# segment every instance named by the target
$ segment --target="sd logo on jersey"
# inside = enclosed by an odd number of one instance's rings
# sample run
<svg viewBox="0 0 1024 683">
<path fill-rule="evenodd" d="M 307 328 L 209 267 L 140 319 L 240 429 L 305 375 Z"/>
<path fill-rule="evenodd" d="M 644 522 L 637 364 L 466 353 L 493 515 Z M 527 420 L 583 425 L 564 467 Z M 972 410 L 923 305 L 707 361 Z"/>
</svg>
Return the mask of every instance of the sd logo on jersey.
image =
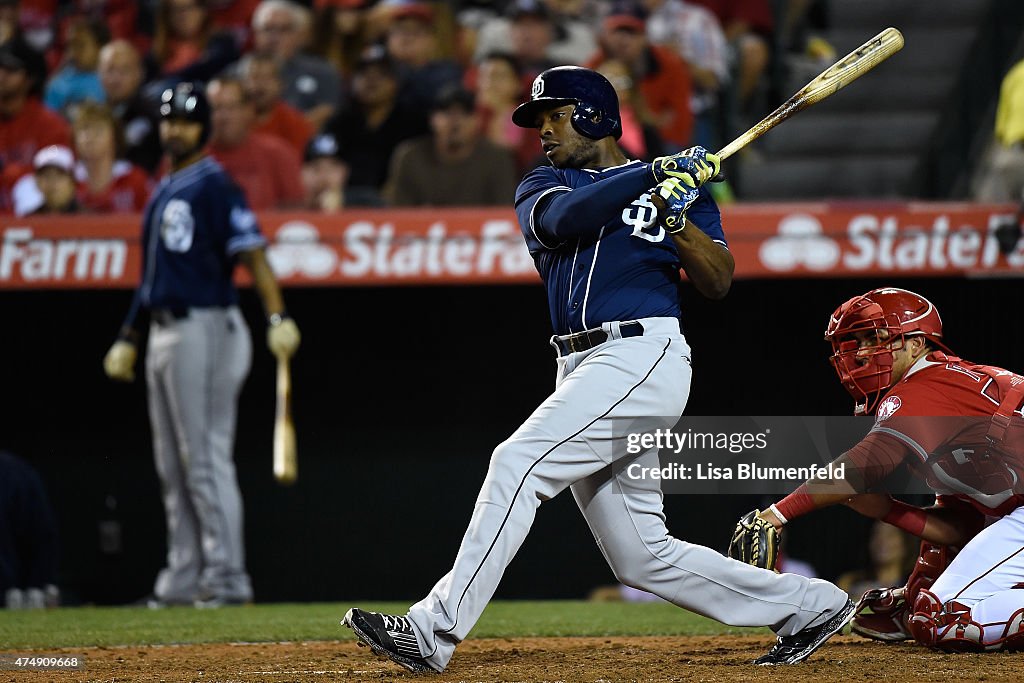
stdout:
<svg viewBox="0 0 1024 683">
<path fill-rule="evenodd" d="M 666 234 L 662 227 L 658 226 L 656 232 L 646 232 L 655 225 L 657 220 L 657 209 L 652 202 L 650 193 L 645 193 L 622 210 L 621 218 L 624 224 L 633 228 L 631 235 L 655 243 L 663 242 Z"/>
<path fill-rule="evenodd" d="M 191 206 L 187 201 L 180 199 L 170 199 L 164 208 L 161 221 L 160 232 L 165 246 L 168 251 L 179 253 L 187 252 L 192 247 L 195 229 L 195 221 L 191 211 Z"/>
</svg>

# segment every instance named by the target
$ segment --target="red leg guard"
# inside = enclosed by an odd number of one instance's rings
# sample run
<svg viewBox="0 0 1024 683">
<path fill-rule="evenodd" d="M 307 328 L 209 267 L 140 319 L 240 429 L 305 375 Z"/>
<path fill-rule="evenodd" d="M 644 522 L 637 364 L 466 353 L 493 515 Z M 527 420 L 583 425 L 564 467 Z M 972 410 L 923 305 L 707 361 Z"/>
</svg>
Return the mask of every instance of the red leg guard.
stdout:
<svg viewBox="0 0 1024 683">
<path fill-rule="evenodd" d="M 987 645 L 985 650 L 1002 650 L 1014 652 L 1024 651 L 1024 607 L 1013 613 L 1008 620 L 1001 638 L 994 642 Z"/>
<path fill-rule="evenodd" d="M 922 540 L 920 547 L 920 552 L 914 568 L 908 580 L 905 597 L 908 604 L 914 605 L 919 591 L 923 589 L 929 589 L 956 555 L 956 550 L 949 546 L 937 545 Z"/>
<path fill-rule="evenodd" d="M 970 609 L 964 605 L 955 601 L 950 601 L 943 605 L 935 595 L 926 589 L 921 589 L 914 604 L 914 613 L 910 618 L 908 626 L 915 639 L 926 646 L 949 652 L 979 652 L 987 649 L 982 641 L 983 635 L 982 626 L 973 620 Z"/>
<path fill-rule="evenodd" d="M 908 621 L 908 628 L 916 641 L 924 645 L 931 647 L 935 645 L 937 630 L 937 619 L 942 610 L 942 605 L 936 596 L 926 589 L 920 589 L 913 602 L 913 612 Z"/>
</svg>

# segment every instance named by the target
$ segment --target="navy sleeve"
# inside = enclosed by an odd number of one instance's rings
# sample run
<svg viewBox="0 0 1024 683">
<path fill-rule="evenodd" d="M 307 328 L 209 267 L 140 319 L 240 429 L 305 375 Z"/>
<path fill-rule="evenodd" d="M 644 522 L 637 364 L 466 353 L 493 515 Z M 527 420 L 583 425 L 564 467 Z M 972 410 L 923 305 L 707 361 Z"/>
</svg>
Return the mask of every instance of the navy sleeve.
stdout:
<svg viewBox="0 0 1024 683">
<path fill-rule="evenodd" d="M 224 231 L 224 246 L 226 255 L 233 257 L 241 252 L 264 247 L 268 242 L 261 233 L 255 214 L 249 207 L 242 190 L 233 183 L 227 183 L 224 189 L 224 196 L 226 219 L 223 225 Z"/>
<path fill-rule="evenodd" d="M 543 206 L 554 194 L 572 191 L 557 170 L 549 166 L 541 166 L 528 173 L 519 184 L 515 196 L 515 207 L 521 230 L 531 253 L 559 247 L 564 242 L 548 232 L 543 232 L 535 222 L 535 212 L 539 205 Z"/>
<path fill-rule="evenodd" d="M 714 241 L 728 248 L 728 246 L 723 229 L 720 210 L 706 185 L 700 188 L 700 196 L 689 208 L 686 212 L 686 219 L 695 225 L 710 238 Z"/>
<path fill-rule="evenodd" d="M 633 169 L 574 190 L 563 182 L 555 169 L 543 167 L 532 172 L 525 178 L 517 192 L 516 206 L 521 226 L 529 241 L 531 233 L 544 248 L 553 249 L 569 239 L 596 233 L 606 224 L 621 214 L 623 208 L 654 185 L 649 164 L 642 164 Z"/>
</svg>

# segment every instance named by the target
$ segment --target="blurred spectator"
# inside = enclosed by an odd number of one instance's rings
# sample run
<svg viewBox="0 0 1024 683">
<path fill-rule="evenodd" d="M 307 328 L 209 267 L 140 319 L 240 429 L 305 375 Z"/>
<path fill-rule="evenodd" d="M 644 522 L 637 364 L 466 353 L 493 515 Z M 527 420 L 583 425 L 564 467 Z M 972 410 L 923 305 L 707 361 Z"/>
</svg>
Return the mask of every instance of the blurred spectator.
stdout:
<svg viewBox="0 0 1024 683">
<path fill-rule="evenodd" d="M 473 94 L 456 85 L 441 92 L 433 105 L 430 118 L 431 134 L 404 142 L 395 150 L 384 192 L 385 200 L 392 206 L 489 206 L 506 204 L 514 194 L 518 179 L 511 153 L 482 137 Z"/>
<path fill-rule="evenodd" d="M 736 93 L 740 109 L 746 111 L 752 106 L 752 99 L 760 84 L 770 61 L 774 27 L 774 17 L 768 0 L 688 0 L 711 10 L 719 19 L 726 37 L 736 54 L 737 72 Z"/>
<path fill-rule="evenodd" d="M 457 56 L 460 63 L 464 65 L 472 63 L 475 55 L 480 57 L 490 53 L 485 50 L 477 51 L 479 33 L 484 25 L 498 17 L 501 13 L 501 8 L 486 0 L 462 0 L 456 4 L 454 15 L 457 31 Z"/>
<path fill-rule="evenodd" d="M 0 595 L 9 609 L 56 607 L 60 598 L 57 586 L 59 540 L 55 516 L 39 474 L 28 462 L 9 453 L 0 451 Z"/>
<path fill-rule="evenodd" d="M 291 145 L 299 155 L 303 154 L 307 143 L 314 132 L 312 127 L 302 113 L 281 99 L 284 87 L 281 78 L 279 65 L 275 58 L 267 54 L 254 53 L 243 57 L 238 66 L 238 75 L 242 80 L 249 99 L 252 103 L 256 116 L 253 128 L 255 132 L 277 137 Z"/>
<path fill-rule="evenodd" d="M 129 41 L 119 39 L 105 45 L 99 52 L 98 75 L 105 94 L 105 99 L 115 117 L 119 121 L 125 139 L 124 158 L 152 175 L 156 170 L 162 158 L 162 152 L 159 136 L 155 103 L 147 102 L 140 91 L 144 76 L 142 58 Z"/>
<path fill-rule="evenodd" d="M 720 91 L 729 83 L 729 67 L 728 46 L 719 19 L 706 8 L 683 0 L 644 0 L 644 5 L 650 13 L 647 20 L 647 34 L 652 43 L 669 47 L 682 57 L 689 69 L 693 83 L 691 109 L 694 115 L 694 127 L 693 142 L 709 149 L 721 149 L 725 132 L 720 130 Z"/>
<path fill-rule="evenodd" d="M 238 50 L 233 36 L 225 32 L 216 32 L 209 9 L 209 0 L 159 0 L 152 46 L 147 60 L 151 62 L 149 72 L 158 74 L 161 84 L 157 89 L 162 90 L 164 84 L 188 80 L 208 81 L 238 58 Z"/>
<path fill-rule="evenodd" d="M 1013 66 L 1003 79 L 998 100 L 995 121 L 994 138 L 976 179 L 974 196 L 980 201 L 1009 202 L 1024 202 L 1024 59 Z"/>
<path fill-rule="evenodd" d="M 304 207 L 326 213 L 336 213 L 346 206 L 346 194 L 345 189 L 349 175 L 349 165 L 343 160 L 337 140 L 333 135 L 324 133 L 313 137 L 306 147 L 302 169 L 302 180 L 305 193 Z"/>
<path fill-rule="evenodd" d="M 29 46 L 41 54 L 45 53 L 54 43 L 54 30 L 57 23 L 58 0 L 35 0 L 19 2 L 15 0 L 1 0 L 0 5 L 0 44 L 6 43 L 13 31 L 21 35 Z"/>
<path fill-rule="evenodd" d="M 778 44 L 791 53 L 817 57 L 822 61 L 827 61 L 826 67 L 836 60 L 836 50 L 820 35 L 830 27 L 828 0 L 788 0 L 780 11 L 782 15 L 777 23 Z"/>
<path fill-rule="evenodd" d="M 658 132 L 655 118 L 648 108 L 644 97 L 637 87 L 627 65 L 619 59 L 608 59 L 596 66 L 596 70 L 606 77 L 615 89 L 619 100 L 622 135 L 617 144 L 631 157 L 648 161 L 665 152 L 665 145 Z"/>
<path fill-rule="evenodd" d="M 897 587 L 905 584 L 917 558 L 915 539 L 896 527 L 878 520 L 872 525 L 868 545 L 869 564 L 866 568 L 845 572 L 836 581 L 836 585 L 845 590 L 855 602 L 868 590 L 881 587 Z"/>
<path fill-rule="evenodd" d="M 78 161 L 74 169 L 79 203 L 83 211 L 99 213 L 120 212 L 141 212 L 149 196 L 150 184 L 146 172 L 123 158 L 124 142 L 119 123 L 107 106 L 90 102 L 78 106 L 72 125 L 75 151 Z"/>
<path fill-rule="evenodd" d="M 83 101 L 104 102 L 105 94 L 97 72 L 100 49 L 109 41 L 109 33 L 104 25 L 87 19 L 78 19 L 70 24 L 68 31 L 68 38 L 62 66 L 48 81 L 45 88 L 44 101 L 48 107 L 62 114 L 67 118 L 71 118 L 71 106 Z"/>
<path fill-rule="evenodd" d="M 439 38 L 445 34 L 451 35 L 451 30 L 440 30 L 433 6 L 422 2 L 412 2 L 396 6 L 391 12 L 386 34 L 386 48 L 396 63 L 400 76 L 399 99 L 402 104 L 409 107 L 428 109 L 437 93 L 446 88 L 461 83 L 463 74 L 460 66 L 453 60 L 450 41 L 446 46 Z"/>
<path fill-rule="evenodd" d="M 352 98 L 350 105 L 333 117 L 325 126 L 323 132 L 332 133 L 339 142 L 343 154 L 351 169 L 349 184 L 350 192 L 357 191 L 365 198 L 372 192 L 379 192 L 387 177 L 391 157 L 398 144 L 405 140 L 423 134 L 428 130 L 421 111 L 408 110 L 397 103 L 398 78 L 395 65 L 384 49 L 378 45 L 368 49 L 356 65 L 352 85 Z"/>
<path fill-rule="evenodd" d="M 210 82 L 206 94 L 211 108 L 211 134 L 209 151 L 245 193 L 251 207 L 255 210 L 295 207 L 302 203 L 303 197 L 300 157 L 289 144 L 275 137 L 253 132 L 255 112 L 241 80 L 230 77 L 219 77 Z"/>
<path fill-rule="evenodd" d="M 591 57 L 598 47 L 590 28 L 581 24 L 576 30 L 576 34 L 571 36 L 568 29 L 557 23 L 546 5 L 540 0 L 512 0 L 505 17 L 497 17 L 484 23 L 477 35 L 475 61 L 479 62 L 485 55 L 496 52 L 507 52 L 513 54 L 519 62 L 527 85 L 541 72 L 556 65 L 567 64 L 581 64 Z"/>
<path fill-rule="evenodd" d="M 627 0 L 615 3 L 610 14 L 604 19 L 601 39 L 602 51 L 591 65 L 596 65 L 609 58 L 619 60 L 628 67 L 630 76 L 641 94 L 659 134 L 666 144 L 675 149 L 690 146 L 693 130 L 693 118 L 690 105 L 691 85 L 689 73 L 683 60 L 670 49 L 649 44 L 646 33 L 646 11 L 636 2 Z"/>
<path fill-rule="evenodd" d="M 80 19 L 85 19 L 103 26 L 111 39 L 124 39 L 144 44 L 145 38 L 140 35 L 140 14 L 144 15 L 157 5 L 155 1 L 138 2 L 134 0 L 52 0 L 52 10 L 60 20 L 56 22 L 52 21 L 54 14 L 50 14 L 49 27 L 58 26 L 58 39 L 52 46 L 58 50 L 62 50 L 66 41 L 69 25 Z M 30 4 L 36 8 L 32 13 L 35 17 L 52 11 L 48 9 L 40 11 L 41 5 L 46 4 L 48 0 L 33 0 L 33 2 L 22 2 L 22 25 L 25 26 L 25 14 L 30 11 Z"/>
<path fill-rule="evenodd" d="M 34 180 L 42 198 L 42 203 L 32 213 L 33 215 L 44 214 L 61 214 L 78 213 L 79 207 L 76 196 L 76 184 L 74 178 L 74 157 L 70 148 L 60 145 L 52 145 L 39 150 L 34 159 Z"/>
<path fill-rule="evenodd" d="M 30 49 L 39 55 L 42 68 L 47 67 L 41 57 L 53 42 L 53 27 L 56 10 L 56 0 L 43 0 L 37 3 L 12 0 L 0 0 L 0 45 L 19 44 Z"/>
<path fill-rule="evenodd" d="M 23 43 L 13 42 L 0 46 L 0 163 L 4 166 L 18 164 L 22 166 L 25 172 L 32 168 L 33 157 L 38 150 L 49 145 L 70 146 L 70 130 L 68 124 L 56 113 L 45 107 L 38 96 L 41 85 L 39 79 L 40 67 L 45 79 L 45 69 L 40 66 L 41 58 Z"/>
<path fill-rule="evenodd" d="M 525 98 L 522 77 L 516 60 L 508 53 L 495 53 L 485 57 L 479 64 L 476 82 L 476 101 L 484 137 L 493 143 L 512 152 L 515 158 L 518 172 L 522 174 L 538 165 L 543 158 L 540 151 L 538 137 L 535 131 L 517 126 L 511 122 L 511 113 Z"/>
<path fill-rule="evenodd" d="M 318 0 L 314 26 L 314 36 L 310 53 L 323 59 L 334 67 L 341 75 L 343 80 L 349 79 L 359 56 L 368 45 L 366 30 L 366 9 L 371 0 Z"/>
<path fill-rule="evenodd" d="M 319 129 L 338 107 L 342 98 L 341 82 L 338 73 L 330 63 L 321 58 L 301 53 L 311 35 L 311 13 L 307 8 L 287 0 L 264 0 L 258 6 L 253 16 L 254 48 L 257 52 L 270 54 L 279 60 L 284 88 L 283 100 L 303 112 L 314 129 Z"/>
</svg>

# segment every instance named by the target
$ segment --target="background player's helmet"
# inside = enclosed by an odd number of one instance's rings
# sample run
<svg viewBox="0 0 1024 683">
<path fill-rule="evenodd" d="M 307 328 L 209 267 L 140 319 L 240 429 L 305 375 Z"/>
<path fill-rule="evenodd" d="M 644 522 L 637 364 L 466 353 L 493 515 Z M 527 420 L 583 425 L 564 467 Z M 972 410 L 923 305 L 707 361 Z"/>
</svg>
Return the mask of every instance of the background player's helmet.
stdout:
<svg viewBox="0 0 1024 683">
<path fill-rule="evenodd" d="M 575 108 L 571 118 L 572 125 L 580 134 L 593 139 L 600 139 L 610 135 L 618 139 L 622 134 L 618 98 L 612 84 L 599 72 L 576 66 L 561 66 L 544 71 L 533 82 L 530 101 L 519 105 L 512 115 L 513 122 L 520 127 L 535 128 L 537 115 L 548 108 L 574 104 Z"/>
<path fill-rule="evenodd" d="M 197 84 L 185 81 L 164 90 L 161 96 L 159 111 L 161 119 L 182 119 L 203 124 L 203 130 L 199 143 L 200 148 L 206 143 L 210 133 L 210 107 L 203 91 Z"/>
<path fill-rule="evenodd" d="M 833 354 L 830 360 L 844 386 L 857 402 L 855 412 L 859 414 L 871 411 L 881 394 L 893 384 L 893 351 L 902 348 L 905 337 L 924 336 L 934 345 L 952 354 L 942 341 L 942 321 L 936 308 L 928 299 L 907 290 L 895 288 L 880 288 L 850 299 L 833 312 L 825 333 L 825 340 L 832 344 Z M 885 343 L 861 350 L 855 335 L 857 331 L 883 331 L 888 333 Z"/>
</svg>

